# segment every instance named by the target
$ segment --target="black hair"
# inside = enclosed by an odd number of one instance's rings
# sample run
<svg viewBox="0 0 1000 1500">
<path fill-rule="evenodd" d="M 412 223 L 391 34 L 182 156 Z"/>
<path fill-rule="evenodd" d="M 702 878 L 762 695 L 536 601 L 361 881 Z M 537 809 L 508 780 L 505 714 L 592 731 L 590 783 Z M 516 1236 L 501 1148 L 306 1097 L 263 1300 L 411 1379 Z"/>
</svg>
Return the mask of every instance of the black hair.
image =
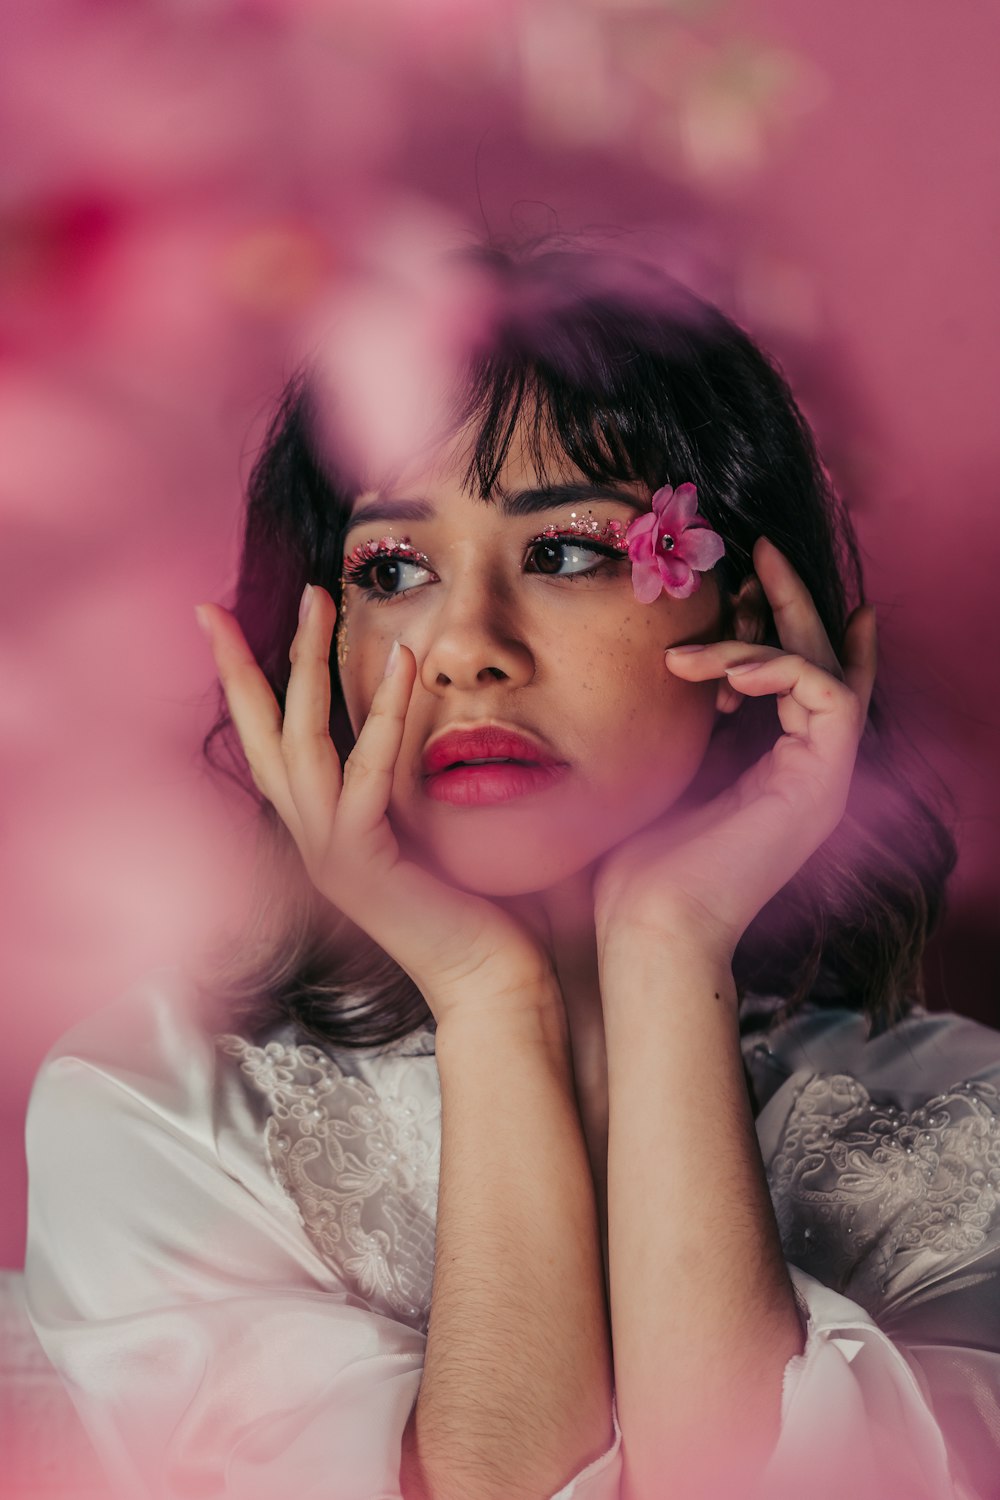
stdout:
<svg viewBox="0 0 1000 1500">
<path fill-rule="evenodd" d="M 753 543 L 763 533 L 782 550 L 809 589 L 833 647 L 840 654 L 849 612 L 864 599 L 862 562 L 851 518 L 820 458 L 813 435 L 778 364 L 730 316 L 653 269 L 631 266 L 622 275 L 585 250 L 488 247 L 465 255 L 492 279 L 499 294 L 491 335 L 470 354 L 461 419 L 471 431 L 465 484 L 488 501 L 516 433 L 525 436 L 540 474 L 548 443 L 594 482 L 694 482 L 701 514 L 725 538 L 726 552 L 714 571 L 723 597 L 735 595 L 751 576 Z M 807 1002 L 834 1003 L 865 1012 L 872 1035 L 924 1002 L 922 952 L 943 911 L 946 881 L 956 861 L 951 797 L 892 720 L 877 683 L 860 747 L 846 815 L 838 827 L 755 919 L 738 944 L 732 969 L 740 993 L 778 997 L 776 1023 Z M 345 1047 L 384 1046 L 433 1018 L 410 979 L 350 922 L 331 920 L 330 909 L 295 878 L 293 846 L 274 810 L 253 784 L 221 695 L 219 715 L 203 742 L 207 761 L 242 786 L 260 807 L 262 868 L 288 857 L 287 900 L 275 903 L 272 881 L 211 979 L 237 1009 L 258 1019 L 288 1015 L 314 1037 Z M 316 396 L 307 370 L 289 383 L 250 476 L 240 569 L 233 612 L 283 708 L 299 596 L 306 581 L 320 582 L 339 601 L 343 535 L 356 486 L 319 437 Z M 718 719 L 709 752 L 689 795 L 710 797 L 771 747 L 779 732 L 772 700 L 767 696 Z M 333 659 L 331 734 L 343 761 L 354 742 Z M 761 640 L 781 646 L 765 598 Z"/>
</svg>

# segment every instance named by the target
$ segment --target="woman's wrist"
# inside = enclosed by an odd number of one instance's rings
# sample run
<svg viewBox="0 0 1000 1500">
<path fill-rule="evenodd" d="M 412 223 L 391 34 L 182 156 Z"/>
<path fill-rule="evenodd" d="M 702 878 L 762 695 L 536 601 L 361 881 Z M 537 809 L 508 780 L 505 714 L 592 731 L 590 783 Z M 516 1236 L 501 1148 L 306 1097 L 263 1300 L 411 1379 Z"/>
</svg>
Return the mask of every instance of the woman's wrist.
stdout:
<svg viewBox="0 0 1000 1500">
<path fill-rule="evenodd" d="M 658 904 L 654 910 L 632 909 L 608 909 L 597 923 L 597 949 L 601 966 L 631 961 L 641 955 L 648 960 L 661 959 L 672 967 L 679 961 L 697 970 L 730 970 L 739 938 L 728 931 L 698 904 L 685 903 L 681 898 L 671 902 Z"/>
<path fill-rule="evenodd" d="M 454 1053 L 459 1057 L 466 1055 L 470 1047 L 481 1054 L 484 1047 L 516 1047 L 562 1058 L 569 1055 L 570 1037 L 563 997 L 555 975 L 551 973 L 523 978 L 499 989 L 464 996 L 461 1001 L 443 1006 L 439 1014 L 435 1045 L 439 1062 Z"/>
</svg>

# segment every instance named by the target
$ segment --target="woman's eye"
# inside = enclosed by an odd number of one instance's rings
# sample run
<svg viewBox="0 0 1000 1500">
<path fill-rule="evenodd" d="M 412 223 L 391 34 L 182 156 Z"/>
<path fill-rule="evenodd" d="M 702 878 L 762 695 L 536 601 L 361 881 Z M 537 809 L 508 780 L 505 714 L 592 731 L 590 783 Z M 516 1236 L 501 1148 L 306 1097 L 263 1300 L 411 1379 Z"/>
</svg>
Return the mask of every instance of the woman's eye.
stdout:
<svg viewBox="0 0 1000 1500">
<path fill-rule="evenodd" d="M 400 557 L 385 556 L 372 559 L 346 572 L 347 581 L 356 584 L 370 597 L 381 600 L 398 596 L 436 576 L 423 564 Z"/>
<path fill-rule="evenodd" d="M 600 570 L 610 560 L 620 557 L 610 549 L 563 538 L 546 538 L 531 544 L 529 555 L 535 562 L 529 571 L 560 577 L 572 578 L 592 574 Z"/>
</svg>

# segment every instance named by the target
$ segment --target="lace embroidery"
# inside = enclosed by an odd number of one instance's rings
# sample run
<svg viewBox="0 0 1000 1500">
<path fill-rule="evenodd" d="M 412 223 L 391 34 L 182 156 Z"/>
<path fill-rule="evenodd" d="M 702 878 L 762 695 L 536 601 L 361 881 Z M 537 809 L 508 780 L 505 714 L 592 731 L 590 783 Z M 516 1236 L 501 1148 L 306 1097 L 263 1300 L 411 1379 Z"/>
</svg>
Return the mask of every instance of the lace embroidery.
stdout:
<svg viewBox="0 0 1000 1500">
<path fill-rule="evenodd" d="M 1000 1220 L 1000 1091 L 991 1084 L 962 1082 L 908 1112 L 891 1103 L 876 1103 L 861 1083 L 847 1074 L 819 1074 L 799 1091 L 767 1173 L 786 1258 L 875 1313 L 892 1281 L 894 1293 L 927 1272 L 927 1253 L 943 1262 L 954 1262 L 979 1250 Z"/>
<path fill-rule="evenodd" d="M 437 1098 L 425 1103 L 413 1094 L 401 1092 L 392 1068 L 386 1068 L 386 1088 L 380 1092 L 345 1071 L 319 1046 L 272 1041 L 260 1048 L 231 1033 L 214 1038 L 221 1050 L 239 1059 L 241 1069 L 267 1098 L 271 1112 L 265 1130 L 265 1147 L 272 1176 L 289 1197 L 305 1230 L 324 1258 L 364 1300 L 426 1331 L 432 1287 L 440 1142 Z"/>
</svg>

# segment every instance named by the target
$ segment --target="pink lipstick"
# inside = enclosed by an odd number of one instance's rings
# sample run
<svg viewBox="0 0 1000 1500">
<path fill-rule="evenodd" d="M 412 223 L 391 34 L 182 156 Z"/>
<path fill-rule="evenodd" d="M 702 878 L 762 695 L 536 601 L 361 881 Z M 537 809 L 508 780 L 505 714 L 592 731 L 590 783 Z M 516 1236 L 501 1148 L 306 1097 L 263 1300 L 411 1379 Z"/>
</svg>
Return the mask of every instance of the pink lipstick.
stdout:
<svg viewBox="0 0 1000 1500">
<path fill-rule="evenodd" d="M 525 734 L 503 725 L 489 724 L 463 730 L 452 730 L 432 741 L 423 754 L 424 790 L 433 800 L 469 806 L 498 804 L 551 787 L 569 771 L 568 765 Z"/>
</svg>

